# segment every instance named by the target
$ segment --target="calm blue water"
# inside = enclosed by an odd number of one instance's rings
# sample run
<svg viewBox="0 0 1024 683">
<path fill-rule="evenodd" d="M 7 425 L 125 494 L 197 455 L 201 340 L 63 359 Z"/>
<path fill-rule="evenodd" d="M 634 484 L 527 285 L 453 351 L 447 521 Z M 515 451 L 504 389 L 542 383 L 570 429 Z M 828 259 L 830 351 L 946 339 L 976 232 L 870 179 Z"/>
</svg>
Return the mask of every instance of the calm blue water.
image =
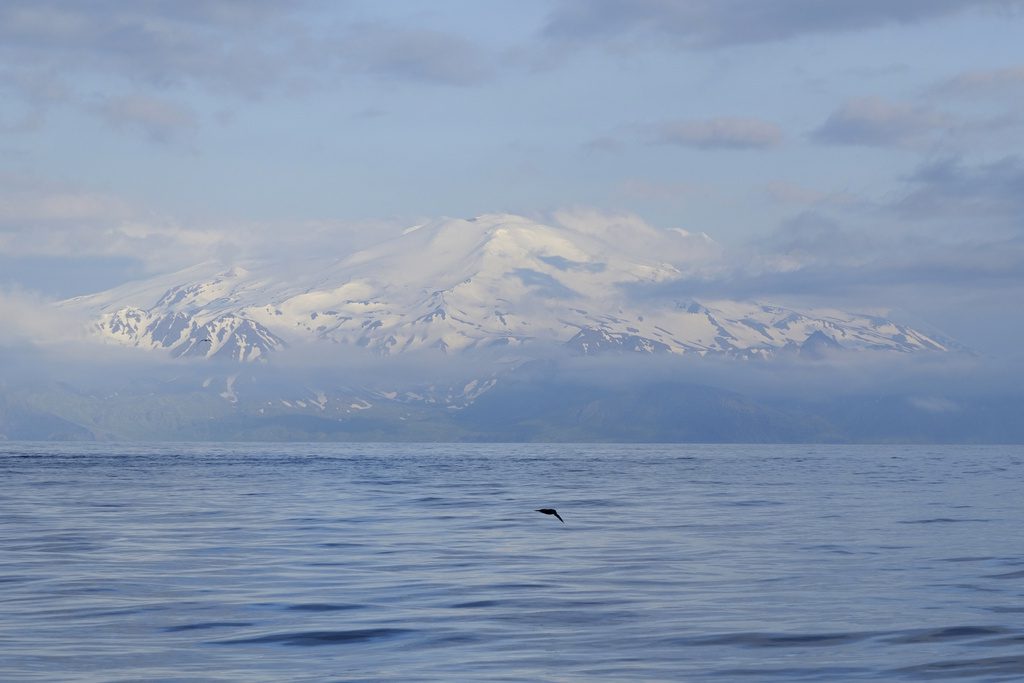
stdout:
<svg viewBox="0 0 1024 683">
<path fill-rule="evenodd" d="M 1024 681 L 1024 449 L 1017 447 L 942 447 L 402 445 L 200 445 L 146 446 L 2 444 L 0 448 L 0 681 L 813 681 L 907 680 Z M 555 506 L 566 523 L 532 510 Z"/>
</svg>

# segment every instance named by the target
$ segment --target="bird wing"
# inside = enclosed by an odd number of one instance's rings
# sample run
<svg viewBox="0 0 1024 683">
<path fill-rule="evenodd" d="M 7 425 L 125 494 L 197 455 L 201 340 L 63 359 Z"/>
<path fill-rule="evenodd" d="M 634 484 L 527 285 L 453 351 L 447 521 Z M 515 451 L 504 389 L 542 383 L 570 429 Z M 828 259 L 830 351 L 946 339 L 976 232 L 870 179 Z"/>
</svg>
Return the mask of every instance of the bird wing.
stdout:
<svg viewBox="0 0 1024 683">
<path fill-rule="evenodd" d="M 564 524 L 565 523 L 564 521 L 557 512 L 558 511 L 552 510 L 552 514 L 557 518 Z"/>
</svg>

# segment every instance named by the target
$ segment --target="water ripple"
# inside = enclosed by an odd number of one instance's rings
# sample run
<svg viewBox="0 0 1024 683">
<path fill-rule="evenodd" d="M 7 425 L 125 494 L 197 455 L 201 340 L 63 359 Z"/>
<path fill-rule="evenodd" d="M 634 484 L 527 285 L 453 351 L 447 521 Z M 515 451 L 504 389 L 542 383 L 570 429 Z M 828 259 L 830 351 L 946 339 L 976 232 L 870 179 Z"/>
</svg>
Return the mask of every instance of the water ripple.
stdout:
<svg viewBox="0 0 1024 683">
<path fill-rule="evenodd" d="M 941 660 L 896 669 L 892 672 L 926 680 L 947 679 L 969 680 L 985 677 L 990 681 L 992 676 L 1008 677 L 1000 680 L 1016 681 L 1024 677 L 1024 655 L 965 659 Z"/>
<path fill-rule="evenodd" d="M 203 622 L 170 626 L 164 629 L 165 632 L 179 632 L 220 628 L 245 627 L 252 626 L 252 622 L 240 622 L 224 621 L 222 622 Z"/>
<path fill-rule="evenodd" d="M 974 683 L 1024 680 L 1024 539 L 1019 532 L 1024 460 L 1015 447 L 660 446 L 656 445 L 213 445 L 3 444 L 0 459 L 0 681 L 220 681 L 230 683 L 289 681 L 815 681 L 953 680 Z M 539 507 L 559 508 L 565 525 L 534 512 Z"/>
<path fill-rule="evenodd" d="M 212 644 L 228 645 L 235 644 L 281 644 L 291 646 L 318 646 L 356 643 L 391 638 L 413 632 L 407 629 L 385 628 L 324 631 L 290 632 L 226 640 L 208 641 Z"/>
</svg>

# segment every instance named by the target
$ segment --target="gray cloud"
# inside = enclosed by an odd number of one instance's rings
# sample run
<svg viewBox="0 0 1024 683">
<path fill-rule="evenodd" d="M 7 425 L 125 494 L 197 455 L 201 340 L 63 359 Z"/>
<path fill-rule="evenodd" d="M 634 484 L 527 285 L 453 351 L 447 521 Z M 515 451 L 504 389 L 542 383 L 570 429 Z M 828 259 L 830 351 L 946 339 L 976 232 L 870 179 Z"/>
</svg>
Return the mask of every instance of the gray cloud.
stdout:
<svg viewBox="0 0 1024 683">
<path fill-rule="evenodd" d="M 833 291 L 899 285 L 946 288 L 1003 288 L 1024 289 L 1024 159 L 1013 155 L 993 162 L 971 165 L 954 158 L 923 164 L 907 177 L 904 191 L 897 197 L 876 204 L 864 217 L 848 213 L 846 220 L 818 212 L 806 212 L 782 223 L 774 234 L 754 245 L 757 262 L 746 261 L 743 269 L 767 280 L 764 284 L 796 291 Z"/>
<path fill-rule="evenodd" d="M 1024 66 L 1014 66 L 999 69 L 977 70 L 962 73 L 936 84 L 930 89 L 930 93 L 935 95 L 961 97 L 1021 95 L 1024 94 Z"/>
<path fill-rule="evenodd" d="M 1024 239 L 972 239 L 968 236 L 956 242 L 931 240 L 925 235 L 869 235 L 848 225 L 837 224 L 804 234 L 788 232 L 785 227 L 770 238 L 728 255 L 725 265 L 717 274 L 711 271 L 656 285 L 635 285 L 627 288 L 627 294 L 644 300 L 651 297 L 678 300 L 745 299 L 801 307 L 825 307 L 881 315 L 963 345 L 975 351 L 1003 358 L 1021 355 L 1018 341 L 1024 332 L 1024 320 L 1017 312 L 1024 297 Z"/>
<path fill-rule="evenodd" d="M 176 92 L 190 87 L 238 97 L 256 97 L 289 81 L 288 64 L 294 62 L 305 32 L 288 15 L 298 8 L 267 1 L 216 0 L 200 3 L 154 0 L 126 3 L 111 0 L 71 3 L 54 0 L 13 0 L 0 4 L 0 84 L 10 102 L 20 102 L 26 113 L 7 127 L 40 127 L 51 108 L 68 107 L 93 114 L 116 128 L 139 132 L 155 141 L 165 142 L 182 137 L 182 133 L 196 128 L 198 122 L 191 112 L 174 101 Z"/>
<path fill-rule="evenodd" d="M 50 107 L 68 101 L 70 93 L 69 88 L 54 74 L 41 69 L 30 69 L 0 68 L 0 95 L 9 103 L 20 101 L 22 107 L 18 115 L 0 121 L 0 130 L 19 132 L 36 129 L 43 123 L 46 112 Z"/>
<path fill-rule="evenodd" d="M 910 188 L 909 193 L 892 204 L 892 208 L 903 218 L 913 218 L 918 220 L 952 222 L 964 232 L 1007 230 L 1012 234 L 1024 236 L 1024 157 L 1008 156 L 996 161 L 970 166 L 957 159 L 947 159 L 923 164 L 907 178 Z"/>
<path fill-rule="evenodd" d="M 871 254 L 872 240 L 866 234 L 849 230 L 834 218 L 818 211 L 804 211 L 784 221 L 774 233 L 766 239 L 755 242 L 754 248 L 767 254 L 776 254 L 793 259 L 802 267 L 823 261 L 832 263 L 838 260 L 857 262 L 864 260 L 866 254 Z"/>
<path fill-rule="evenodd" d="M 783 180 L 777 180 L 766 183 L 764 189 L 767 196 L 773 201 L 781 204 L 801 206 L 817 206 L 856 207 L 863 204 L 865 200 L 856 194 L 845 191 L 826 191 Z"/>
<path fill-rule="evenodd" d="M 812 133 L 812 139 L 820 143 L 831 144 L 873 146 L 909 146 L 926 138 L 932 133 L 948 129 L 954 124 L 949 117 L 926 107 L 903 103 L 895 103 L 876 98 L 858 98 L 847 102 L 829 116 L 825 122 Z"/>
<path fill-rule="evenodd" d="M 964 288 L 1006 291 L 1009 286 L 1018 291 L 1024 288 L 1024 244 L 1019 239 L 969 244 L 944 244 L 926 245 L 919 239 L 880 241 L 862 245 L 856 257 L 847 258 L 838 253 L 843 240 L 851 236 L 846 235 L 817 253 L 806 252 L 805 265 L 791 270 L 770 270 L 762 264 L 751 264 L 745 269 L 720 280 L 706 280 L 696 285 L 705 292 L 719 296 L 751 297 L 773 295 L 855 298 L 871 306 L 892 306 L 893 287 L 935 288 L 932 293 Z"/>
<path fill-rule="evenodd" d="M 185 83 L 201 83 L 248 93 L 259 91 L 278 71 L 280 50 L 290 48 L 289 39 L 296 39 L 294 26 L 286 19 L 292 8 L 268 1 L 246 2 L 235 0 L 195 3 L 156 0 L 131 3 L 103 0 L 87 3 L 68 3 L 55 0 L 13 0 L 0 6 L 0 51 L 8 64 L 18 64 L 26 70 L 68 74 L 92 71 L 119 74 L 135 81 L 162 87 Z"/>
<path fill-rule="evenodd" d="M 494 73 L 494 67 L 489 54 L 476 44 L 460 36 L 435 30 L 397 28 L 374 24 L 355 26 L 348 32 L 338 49 L 346 69 L 394 79 L 432 84 L 460 86 L 474 85 L 489 79 Z"/>
<path fill-rule="evenodd" d="M 783 137 L 782 131 L 774 124 L 756 119 L 746 118 L 714 118 L 705 120 L 663 122 L 645 129 L 646 135 L 651 143 L 673 145 L 702 149 L 744 149 L 772 147 L 780 143 Z"/>
<path fill-rule="evenodd" d="M 672 282 L 632 286 L 628 292 L 635 297 L 708 298 L 745 298 L 811 306 L 830 306 L 863 311 L 895 308 L 915 313 L 902 321 L 921 326 L 922 319 L 941 330 L 955 330 L 958 340 L 977 350 L 1002 355 L 1020 354 L 1017 342 L 1024 329 L 1018 302 L 1024 299 L 1024 159 L 1014 156 L 992 162 L 972 164 L 956 159 L 928 162 L 908 175 L 898 196 L 849 206 L 823 204 L 819 210 L 805 211 L 782 222 L 775 231 L 744 246 L 733 247 L 721 256 L 720 267 L 693 271 Z"/>
<path fill-rule="evenodd" d="M 54 0 L 11 0 L 0 5 L 0 90 L 25 111 L 0 123 L 6 129 L 38 128 L 50 107 L 67 106 L 93 113 L 114 127 L 137 131 L 158 142 L 174 141 L 198 126 L 198 118 L 180 103 L 188 90 L 253 100 L 269 95 L 337 87 L 339 80 L 361 74 L 374 78 L 437 85 L 471 86 L 487 80 L 497 72 L 493 53 L 462 35 L 427 28 L 321 20 L 336 14 L 352 17 L 348 9 L 310 2 L 280 3 L 267 0 L 214 0 L 210 2 L 180 2 L 176 0 L 143 0 L 127 3 L 111 0 L 71 3 Z"/>
<path fill-rule="evenodd" d="M 821 2 L 817 0 L 777 0 L 773 2 L 758 0 L 560 0 L 548 19 L 543 34 L 550 40 L 601 40 L 635 37 L 639 35 L 656 35 L 679 47 L 696 48 L 785 40 L 804 35 L 836 33 L 876 28 L 893 24 L 914 24 L 969 10 L 984 9 L 988 10 L 1023 6 L 1018 0 L 905 0 L 901 2 L 886 0 L 863 0 L 859 2 Z"/>
<path fill-rule="evenodd" d="M 954 158 L 924 163 L 906 178 L 904 191 L 897 197 L 876 203 L 873 207 L 857 207 L 866 214 L 847 213 L 843 219 L 822 212 L 805 212 L 782 223 L 774 234 L 754 244 L 757 265 L 745 264 L 747 271 L 781 282 L 788 279 L 787 288 L 817 291 L 862 285 L 866 287 L 898 284 L 934 287 L 1024 287 L 1024 159 L 1013 155 L 993 162 L 971 165 Z"/>
<path fill-rule="evenodd" d="M 314 14 L 303 12 L 312 2 L 282 3 L 268 1 L 219 0 L 199 3 L 158 0 L 129 3 L 107 0 L 84 3 L 68 3 L 57 0 L 13 0 L 0 6 L 0 54 L 23 71 L 38 73 L 95 73 L 120 76 L 140 85 L 161 88 L 194 85 L 249 97 L 300 83 L 323 86 L 338 69 L 421 82 L 462 85 L 480 82 L 492 73 L 492 56 L 477 44 L 458 34 L 425 28 L 368 23 L 317 26 Z"/>
<path fill-rule="evenodd" d="M 191 110 L 172 101 L 161 98 L 141 96 L 122 96 L 108 98 L 96 106 L 96 111 L 113 126 L 134 128 L 142 131 L 154 142 L 165 143 L 195 131 L 198 127 L 197 118 Z"/>
</svg>

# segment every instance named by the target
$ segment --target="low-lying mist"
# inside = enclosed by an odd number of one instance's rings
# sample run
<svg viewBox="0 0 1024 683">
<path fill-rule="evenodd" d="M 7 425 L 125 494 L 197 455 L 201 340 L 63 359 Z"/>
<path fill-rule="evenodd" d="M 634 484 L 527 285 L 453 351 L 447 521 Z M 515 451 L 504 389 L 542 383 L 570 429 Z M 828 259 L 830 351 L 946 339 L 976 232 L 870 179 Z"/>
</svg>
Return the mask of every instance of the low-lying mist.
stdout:
<svg viewBox="0 0 1024 683">
<path fill-rule="evenodd" d="M 448 354 L 435 350 L 383 356 L 358 348 L 323 344 L 290 346 L 255 364 L 171 357 L 161 352 L 78 339 L 39 344 L 6 340 L 0 349 L 0 432 L 11 438 L 199 439 L 338 440 L 430 440 L 835 441 L 1002 442 L 1024 440 L 1012 416 L 1024 403 L 1024 391 L 1017 384 L 1021 368 L 1008 362 L 964 353 L 905 354 L 840 351 L 814 359 L 785 353 L 771 359 L 747 360 L 717 356 L 623 353 L 581 357 L 557 346 L 489 349 Z M 33 432 L 40 423 L 53 433 Z"/>
</svg>

